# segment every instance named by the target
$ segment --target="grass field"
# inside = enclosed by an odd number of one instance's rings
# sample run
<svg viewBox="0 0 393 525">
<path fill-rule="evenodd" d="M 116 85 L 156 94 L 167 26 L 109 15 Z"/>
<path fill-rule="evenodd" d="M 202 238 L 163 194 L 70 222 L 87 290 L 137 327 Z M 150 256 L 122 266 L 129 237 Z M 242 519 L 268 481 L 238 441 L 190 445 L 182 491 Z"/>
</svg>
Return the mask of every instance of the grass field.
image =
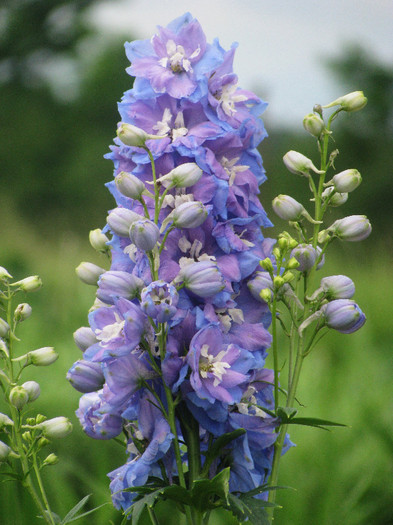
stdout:
<svg viewBox="0 0 393 525">
<path fill-rule="evenodd" d="M 357 289 L 355 298 L 369 319 L 363 329 L 354 335 L 329 334 L 306 361 L 298 397 L 304 407 L 298 407 L 301 414 L 329 419 L 349 425 L 329 432 L 303 427 L 291 427 L 291 437 L 296 446 L 283 458 L 280 484 L 297 488 L 278 491 L 277 499 L 284 509 L 277 511 L 276 525 L 387 525 L 393 523 L 393 484 L 393 429 L 392 425 L 393 393 L 393 371 L 391 255 L 382 249 L 375 249 L 372 237 L 359 246 L 339 246 L 322 271 L 324 276 L 342 272 L 354 279 Z M 26 371 L 26 379 L 35 379 L 40 383 L 42 394 L 31 408 L 50 417 L 66 415 L 74 422 L 74 432 L 67 438 L 54 443 L 53 448 L 60 458 L 60 464 L 46 470 L 46 480 L 54 511 L 62 516 L 86 494 L 92 494 L 90 505 L 95 506 L 110 500 L 107 473 L 124 463 L 123 451 L 116 443 L 94 441 L 83 434 L 74 415 L 79 397 L 64 378 L 67 370 L 80 354 L 73 341 L 72 332 L 86 323 L 87 312 L 94 298 L 94 289 L 80 283 L 73 270 L 83 259 L 105 264 L 91 249 L 87 240 L 73 234 L 52 231 L 39 233 L 13 216 L 11 212 L 2 210 L 0 216 L 2 223 L 0 262 L 17 278 L 39 273 L 45 283 L 43 288 L 25 299 L 33 306 L 33 316 L 20 327 L 20 353 L 42 346 L 54 346 L 60 357 L 52 367 Z M 28 497 L 13 483 L 2 483 L 0 493 L 1 523 L 5 525 L 35 525 L 43 522 L 36 518 Z M 120 515 L 107 505 L 81 523 L 91 524 L 120 523 Z M 162 524 L 175 523 L 170 510 L 163 508 Z M 216 524 L 231 524 L 226 516 L 217 516 Z M 84 233 L 98 225 L 88 224 Z"/>
</svg>

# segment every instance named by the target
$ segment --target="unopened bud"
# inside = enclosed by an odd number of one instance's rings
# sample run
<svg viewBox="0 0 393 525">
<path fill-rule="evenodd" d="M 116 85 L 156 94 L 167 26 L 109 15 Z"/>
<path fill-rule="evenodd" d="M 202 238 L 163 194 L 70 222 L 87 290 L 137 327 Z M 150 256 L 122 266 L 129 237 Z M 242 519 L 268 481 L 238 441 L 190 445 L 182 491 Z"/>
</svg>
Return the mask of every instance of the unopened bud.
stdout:
<svg viewBox="0 0 393 525">
<path fill-rule="evenodd" d="M 0 319 L 0 337 L 6 337 L 9 332 L 10 328 L 7 322 L 1 318 Z"/>
<path fill-rule="evenodd" d="M 59 458 L 53 453 L 51 453 L 45 458 L 43 462 L 43 466 L 51 466 L 56 464 L 59 462 Z"/>
<path fill-rule="evenodd" d="M 73 335 L 75 343 L 81 351 L 85 351 L 89 347 L 94 344 L 98 342 L 98 341 L 94 333 L 90 327 L 81 327 L 75 331 Z"/>
<path fill-rule="evenodd" d="M 11 448 L 2 441 L 0 441 L 0 462 L 1 462 L 7 459 L 11 452 L 12 451 Z"/>
<path fill-rule="evenodd" d="M 272 291 L 268 288 L 266 288 L 261 290 L 259 296 L 263 301 L 268 303 L 271 301 L 272 297 Z"/>
<path fill-rule="evenodd" d="M 4 267 L 0 266 L 0 281 L 1 281 L 13 278 L 12 277 L 12 275 L 10 275 L 8 271 Z"/>
<path fill-rule="evenodd" d="M 16 386 L 11 389 L 9 396 L 9 400 L 12 405 L 19 410 L 23 409 L 23 408 L 27 403 L 29 399 L 29 396 L 27 391 L 21 386 Z"/>
<path fill-rule="evenodd" d="M 335 191 L 334 187 L 331 186 L 327 188 L 322 192 L 322 198 L 325 202 L 328 198 L 329 199 L 328 204 L 333 207 L 337 207 L 343 205 L 348 199 L 348 193 L 339 193 Z"/>
<path fill-rule="evenodd" d="M 128 238 L 129 236 L 129 231 L 132 223 L 137 220 L 143 219 L 144 217 L 126 208 L 122 208 L 118 207 L 110 212 L 107 218 L 107 222 L 112 231 L 116 234 L 120 236 Z"/>
<path fill-rule="evenodd" d="M 55 352 L 53 347 L 44 347 L 28 352 L 27 355 L 28 359 L 32 365 L 37 366 L 48 366 L 55 362 L 59 358 L 58 354 Z"/>
<path fill-rule="evenodd" d="M 126 172 L 122 170 L 115 178 L 115 182 L 118 189 L 122 194 L 127 197 L 138 200 L 146 189 L 145 185 L 142 180 L 137 177 L 131 173 Z"/>
<path fill-rule="evenodd" d="M 199 297 L 212 297 L 224 289 L 225 285 L 223 277 L 218 268 L 216 263 L 210 260 L 205 260 L 192 263 L 182 268 L 179 274 L 179 280 L 183 282 L 186 288 Z"/>
<path fill-rule="evenodd" d="M 131 225 L 129 232 L 129 236 L 132 242 L 136 246 L 141 250 L 146 252 L 151 250 L 155 247 L 160 236 L 160 231 L 158 227 L 155 223 L 148 219 L 144 218 L 133 222 Z"/>
<path fill-rule="evenodd" d="M 318 222 L 313 219 L 303 206 L 303 205 L 291 197 L 287 195 L 279 195 L 273 200 L 272 205 L 273 209 L 278 216 L 284 220 L 287 220 L 292 222 L 296 222 L 300 221 L 304 216 L 309 222 L 314 223 Z"/>
<path fill-rule="evenodd" d="M 325 128 L 325 124 L 321 117 L 314 113 L 310 113 L 305 116 L 303 120 L 303 125 L 306 131 L 315 137 L 319 137 Z"/>
<path fill-rule="evenodd" d="M 339 105 L 340 105 L 343 111 L 352 112 L 360 110 L 367 104 L 367 98 L 364 96 L 363 91 L 355 91 L 343 96 L 339 98 L 327 105 L 323 106 L 324 108 L 328 108 Z"/>
<path fill-rule="evenodd" d="M 278 290 L 280 288 L 285 284 L 285 281 L 283 277 L 279 276 L 275 276 L 273 279 L 273 281 L 274 289 Z"/>
<path fill-rule="evenodd" d="M 100 363 L 93 362 L 82 360 L 76 361 L 68 372 L 66 377 L 73 387 L 80 392 L 86 393 L 96 391 L 100 389 L 105 381 L 105 380 Z"/>
<path fill-rule="evenodd" d="M 86 262 L 82 262 L 75 270 L 77 275 L 82 282 L 89 285 L 95 285 L 96 287 L 99 278 L 106 270 L 92 263 Z"/>
<path fill-rule="evenodd" d="M 144 130 L 133 125 L 124 123 L 121 123 L 117 130 L 117 135 L 123 144 L 130 146 L 137 147 L 145 147 L 146 140 L 164 138 L 164 136 L 157 136 L 146 133 Z"/>
<path fill-rule="evenodd" d="M 178 166 L 172 170 L 167 174 L 159 178 L 158 181 L 162 183 L 166 187 L 170 186 L 173 187 L 183 188 L 190 187 L 197 183 L 202 176 L 203 172 L 196 163 L 185 163 Z"/>
<path fill-rule="evenodd" d="M 273 282 L 269 272 L 265 271 L 266 272 L 257 272 L 254 278 L 248 281 L 247 285 L 250 292 L 254 298 L 258 300 L 261 298 L 266 302 L 266 300 L 261 295 L 262 290 L 269 289 L 270 293 L 269 298 L 273 287 Z"/>
<path fill-rule="evenodd" d="M 348 193 L 352 191 L 358 187 L 362 181 L 362 177 L 357 169 L 348 169 L 335 175 L 332 179 L 329 184 L 333 184 L 336 191 L 342 193 Z"/>
<path fill-rule="evenodd" d="M 342 275 L 335 275 L 333 276 L 328 276 L 321 279 L 321 288 L 325 293 L 327 300 L 340 299 L 351 299 L 355 293 L 355 286 L 353 282 L 349 277 Z"/>
<path fill-rule="evenodd" d="M 324 315 L 326 325 L 329 327 L 346 334 L 352 333 L 362 327 L 366 320 L 366 316 L 355 302 L 348 299 L 337 299 L 326 304 L 321 307 L 321 311 Z"/>
<path fill-rule="evenodd" d="M 318 174 L 323 174 L 325 171 L 318 170 L 315 166 L 310 159 L 298 152 L 291 150 L 284 155 L 283 160 L 285 165 L 290 172 L 300 175 L 308 177 L 311 170 Z"/>
<path fill-rule="evenodd" d="M 40 394 L 40 387 L 38 383 L 34 381 L 28 381 L 24 383 L 23 382 L 22 386 L 26 391 L 28 394 L 28 402 L 32 402 L 38 398 Z"/>
<path fill-rule="evenodd" d="M 30 276 L 23 279 L 19 281 L 12 283 L 11 286 L 19 287 L 22 290 L 26 292 L 30 292 L 35 291 L 41 288 L 42 284 L 42 282 L 41 278 L 37 275 L 33 276 Z"/>
<path fill-rule="evenodd" d="M 298 269 L 300 265 L 299 261 L 294 257 L 291 257 L 287 263 L 286 268 L 289 269 Z"/>
<path fill-rule="evenodd" d="M 201 202 L 197 201 L 188 201 L 190 202 L 185 202 L 176 207 L 167 217 L 164 222 L 164 224 L 171 222 L 173 222 L 173 225 L 179 228 L 195 228 L 200 226 L 206 219 L 208 215 L 208 210 Z"/>
<path fill-rule="evenodd" d="M 97 228 L 98 229 L 91 230 L 89 233 L 89 241 L 91 245 L 97 252 L 102 253 L 106 253 L 109 251 L 109 247 L 107 244 L 109 241 L 108 237 L 103 233 L 101 229 Z"/>
<path fill-rule="evenodd" d="M 47 438 L 54 439 L 66 437 L 72 430 L 72 425 L 69 419 L 63 416 L 60 416 L 55 418 L 45 421 L 39 425 L 43 433 Z"/>
<path fill-rule="evenodd" d="M 309 271 L 314 265 L 316 261 L 318 256 L 318 252 L 312 245 L 308 244 L 300 244 L 292 250 L 291 254 L 291 258 L 295 258 L 298 261 L 299 265 L 296 269 L 301 272 Z"/>
<path fill-rule="evenodd" d="M 0 413 L 0 432 L 4 427 L 9 426 L 14 426 L 14 423 L 6 414 Z"/>
<path fill-rule="evenodd" d="M 259 263 L 262 268 L 270 273 L 274 272 L 273 271 L 273 266 L 272 262 L 270 258 L 265 258 L 265 259 L 259 262 Z"/>
<path fill-rule="evenodd" d="M 295 276 L 292 272 L 288 271 L 286 271 L 283 275 L 282 277 L 285 283 L 287 283 L 291 281 L 295 278 Z"/>
<path fill-rule="evenodd" d="M 328 229 L 333 235 L 340 239 L 345 241 L 356 242 L 366 239 L 370 234 L 372 230 L 371 224 L 365 215 L 352 215 L 335 221 Z"/>
<path fill-rule="evenodd" d="M 30 305 L 26 303 L 20 303 L 16 308 L 14 312 L 14 317 L 15 321 L 20 322 L 21 322 L 29 318 L 32 312 L 32 309 Z"/>
</svg>

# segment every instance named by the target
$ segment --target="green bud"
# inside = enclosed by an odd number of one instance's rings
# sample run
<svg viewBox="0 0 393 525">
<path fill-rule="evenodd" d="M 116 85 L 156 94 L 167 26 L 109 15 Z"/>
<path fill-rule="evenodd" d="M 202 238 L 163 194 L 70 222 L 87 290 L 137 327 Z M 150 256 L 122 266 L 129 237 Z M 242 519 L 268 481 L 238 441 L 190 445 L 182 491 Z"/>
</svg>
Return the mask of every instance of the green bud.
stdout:
<svg viewBox="0 0 393 525">
<path fill-rule="evenodd" d="M 57 464 L 59 460 L 58 456 L 57 456 L 53 453 L 51 453 L 45 458 L 43 462 L 43 466 L 49 466 Z"/>
<path fill-rule="evenodd" d="M 11 276 L 9 273 L 4 267 L 0 266 L 0 281 L 2 281 L 7 280 L 12 278 L 12 274 Z"/>
<path fill-rule="evenodd" d="M 318 174 L 322 174 L 326 172 L 317 169 L 310 159 L 306 157 L 302 154 L 298 152 L 292 150 L 284 154 L 283 161 L 288 170 L 293 173 L 304 176 L 309 177 L 311 170 Z"/>
<path fill-rule="evenodd" d="M 16 308 L 14 312 L 14 317 L 15 321 L 20 322 L 21 322 L 29 318 L 32 312 L 32 309 L 30 305 L 26 303 L 20 303 Z"/>
<path fill-rule="evenodd" d="M 275 289 L 277 290 L 282 287 L 285 283 L 285 281 L 283 277 L 279 276 L 275 276 L 273 280 L 273 284 Z"/>
<path fill-rule="evenodd" d="M 105 270 L 97 265 L 87 262 L 82 262 L 75 270 L 77 275 L 82 282 L 86 284 L 91 285 L 97 286 L 98 279 Z"/>
<path fill-rule="evenodd" d="M 13 426 L 14 424 L 14 423 L 6 414 L 0 413 L 0 432 L 4 427 L 9 426 Z"/>
<path fill-rule="evenodd" d="M 32 365 L 37 366 L 46 366 L 50 365 L 58 359 L 59 355 L 55 352 L 53 347 L 44 347 L 39 349 L 31 351 L 26 354 L 29 361 Z"/>
<path fill-rule="evenodd" d="M 102 253 L 106 253 L 109 251 L 109 247 L 107 244 L 109 241 L 108 237 L 103 233 L 101 229 L 97 228 L 98 229 L 91 230 L 89 234 L 89 241 L 91 245 L 97 252 Z"/>
<path fill-rule="evenodd" d="M 356 91 L 340 97 L 326 106 L 322 106 L 325 108 L 329 108 L 335 106 L 340 105 L 342 110 L 349 112 L 354 112 L 362 109 L 367 103 L 367 99 L 364 95 L 363 91 Z"/>
<path fill-rule="evenodd" d="M 287 263 L 286 268 L 289 269 L 289 270 L 298 268 L 300 264 L 298 260 L 294 257 L 291 257 Z"/>
<path fill-rule="evenodd" d="M 40 393 L 40 387 L 38 383 L 34 381 L 28 381 L 24 383 L 23 382 L 22 387 L 27 391 L 28 395 L 28 402 L 32 402 L 36 400 L 39 397 Z"/>
<path fill-rule="evenodd" d="M 260 294 L 261 299 L 268 303 L 271 301 L 272 297 L 272 291 L 268 288 L 266 288 L 261 290 L 259 296 Z"/>
<path fill-rule="evenodd" d="M 267 271 L 271 273 L 273 272 L 273 266 L 272 262 L 270 258 L 265 258 L 265 259 L 259 262 L 260 266 Z"/>
<path fill-rule="evenodd" d="M 72 430 L 72 425 L 69 419 L 63 416 L 60 416 L 55 418 L 45 421 L 39 425 L 45 437 L 52 439 L 62 438 L 67 436 Z"/>
<path fill-rule="evenodd" d="M 7 322 L 1 318 L 0 319 L 0 337 L 5 337 L 8 335 L 10 328 Z"/>
<path fill-rule="evenodd" d="M 288 240 L 286 237 L 279 237 L 278 240 L 278 245 L 281 252 L 285 252 L 288 248 L 289 241 Z"/>
<path fill-rule="evenodd" d="M 321 117 L 314 113 L 310 113 L 304 117 L 303 122 L 304 129 L 312 135 L 318 138 L 321 134 L 325 128 L 325 124 Z"/>
<path fill-rule="evenodd" d="M 295 276 L 292 272 L 288 271 L 286 271 L 282 276 L 285 283 L 287 283 L 291 281 L 295 278 Z"/>
<path fill-rule="evenodd" d="M 272 251 L 272 253 L 276 259 L 279 259 L 281 255 L 281 251 L 280 251 L 279 247 L 274 247 Z"/>
<path fill-rule="evenodd" d="M 12 451 L 11 448 L 2 441 L 0 441 L 0 463 L 5 460 L 7 459 L 11 452 Z"/>
<path fill-rule="evenodd" d="M 27 403 L 29 399 L 29 396 L 27 391 L 21 386 L 14 386 L 10 392 L 9 396 L 9 400 L 12 405 L 19 410 L 22 410 L 23 408 Z"/>
<path fill-rule="evenodd" d="M 26 293 L 35 291 L 41 288 L 42 284 L 42 282 L 41 278 L 37 275 L 33 276 L 30 276 L 23 279 L 19 281 L 12 283 L 11 286 L 13 286 L 17 287 Z"/>
</svg>

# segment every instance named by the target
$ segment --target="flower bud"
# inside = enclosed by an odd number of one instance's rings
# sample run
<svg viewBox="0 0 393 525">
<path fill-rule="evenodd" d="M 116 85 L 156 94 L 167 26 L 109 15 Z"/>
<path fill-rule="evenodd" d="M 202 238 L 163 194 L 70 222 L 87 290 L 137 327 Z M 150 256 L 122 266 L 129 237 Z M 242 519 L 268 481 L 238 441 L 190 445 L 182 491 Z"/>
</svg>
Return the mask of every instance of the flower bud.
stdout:
<svg viewBox="0 0 393 525">
<path fill-rule="evenodd" d="M 211 297 L 223 290 L 225 286 L 222 276 L 215 262 L 208 260 L 191 263 L 180 270 L 178 278 L 183 282 L 185 287 L 197 296 L 204 297 Z"/>
<path fill-rule="evenodd" d="M 121 171 L 115 178 L 115 183 L 120 193 L 125 196 L 134 199 L 139 200 L 143 192 L 146 188 L 144 183 L 139 178 L 132 174 L 124 171 Z"/>
<path fill-rule="evenodd" d="M 22 290 L 26 292 L 30 292 L 38 290 L 42 285 L 42 281 L 40 277 L 36 275 L 34 276 L 30 276 L 23 279 L 19 281 L 12 283 L 11 286 L 19 287 Z"/>
<path fill-rule="evenodd" d="M 333 235 L 342 240 L 353 242 L 364 240 L 369 236 L 372 230 L 371 224 L 365 215 L 352 215 L 335 221 L 328 229 Z"/>
<path fill-rule="evenodd" d="M 348 193 L 352 191 L 358 187 L 362 181 L 362 177 L 357 169 L 348 169 L 344 171 L 337 174 L 332 178 L 331 183 L 333 184 L 336 191 L 342 193 Z"/>
<path fill-rule="evenodd" d="M 170 186 L 173 187 L 183 188 L 190 187 L 197 183 L 202 176 L 203 172 L 196 163 L 185 163 L 178 166 L 172 170 L 167 174 L 159 178 L 158 181 L 162 183 L 166 187 Z"/>
<path fill-rule="evenodd" d="M 32 309 L 30 305 L 26 303 L 20 303 L 16 308 L 14 312 L 14 317 L 15 321 L 20 322 L 21 322 L 29 318 L 32 312 Z"/>
<path fill-rule="evenodd" d="M 326 325 L 342 333 L 350 334 L 362 327 L 366 320 L 366 317 L 359 307 L 354 301 L 347 299 L 336 299 L 322 306 L 321 311 L 324 316 Z"/>
<path fill-rule="evenodd" d="M 144 217 L 126 208 L 122 208 L 118 207 L 110 212 L 107 218 L 107 222 L 112 231 L 116 234 L 123 237 L 129 237 L 129 231 L 132 223 L 137 220 L 143 219 Z"/>
<path fill-rule="evenodd" d="M 12 275 L 10 275 L 8 271 L 4 267 L 0 266 L 0 281 L 1 281 L 13 278 L 12 277 Z"/>
<path fill-rule="evenodd" d="M 152 135 L 147 133 L 142 129 L 130 124 L 121 123 L 117 130 L 117 135 L 123 144 L 130 146 L 137 147 L 144 147 L 146 140 L 164 138 L 164 136 L 160 136 Z"/>
<path fill-rule="evenodd" d="M 86 262 L 82 262 L 75 270 L 77 275 L 82 282 L 89 285 L 93 285 L 97 286 L 98 279 L 106 270 L 92 263 Z"/>
<path fill-rule="evenodd" d="M 352 112 L 360 110 L 367 104 L 367 98 L 364 96 L 363 91 L 356 91 L 340 97 L 326 106 L 322 106 L 325 108 L 329 108 L 335 106 L 340 105 L 342 110 L 349 112 Z"/>
<path fill-rule="evenodd" d="M 262 290 L 266 289 L 273 290 L 273 282 L 269 272 L 265 271 L 263 272 L 257 272 L 255 276 L 252 280 L 248 281 L 247 286 L 249 290 L 253 297 L 257 300 L 263 299 L 266 303 L 266 299 L 262 298 L 260 294 Z"/>
<path fill-rule="evenodd" d="M 27 356 L 31 364 L 35 366 L 49 366 L 58 359 L 58 354 L 55 352 L 53 347 L 44 347 L 28 352 Z"/>
<path fill-rule="evenodd" d="M 208 215 L 208 210 L 201 202 L 197 201 L 188 201 L 190 202 L 185 202 L 176 207 L 167 217 L 164 222 L 164 225 L 172 221 L 174 226 L 181 228 L 195 228 L 200 226 L 206 219 Z"/>
<path fill-rule="evenodd" d="M 14 423 L 6 414 L 0 413 L 0 431 L 6 426 L 14 426 Z"/>
<path fill-rule="evenodd" d="M 72 430 L 72 425 L 69 419 L 63 416 L 60 416 L 55 418 L 45 421 L 39 425 L 38 425 L 41 429 L 43 433 L 47 438 L 54 439 L 66 437 Z"/>
<path fill-rule="evenodd" d="M 325 172 L 317 169 L 312 162 L 312 161 L 300 153 L 295 151 L 291 150 L 284 155 L 283 160 L 285 165 L 289 171 L 295 174 L 302 175 L 308 177 L 309 175 L 309 171 L 311 170 L 318 174 L 321 174 Z"/>
<path fill-rule="evenodd" d="M 3 339 L 0 338 L 0 352 L 3 352 L 7 358 L 8 356 L 9 358 L 9 351 L 7 346 Z"/>
<path fill-rule="evenodd" d="M 40 387 L 38 383 L 34 381 L 28 381 L 24 383 L 23 382 L 22 386 L 26 391 L 28 394 L 28 402 L 32 402 L 36 400 L 39 397 L 40 393 Z"/>
<path fill-rule="evenodd" d="M 81 327 L 73 333 L 74 340 L 76 344 L 80 350 L 85 351 L 89 347 L 98 342 L 94 333 L 90 327 Z"/>
<path fill-rule="evenodd" d="M 352 298 L 355 292 L 355 286 L 353 282 L 349 277 L 342 275 L 336 275 L 332 276 L 325 277 L 321 279 L 321 288 L 325 293 L 327 300 L 340 299 L 348 299 Z"/>
<path fill-rule="evenodd" d="M 129 232 L 129 236 L 133 244 L 135 244 L 140 250 L 145 251 L 151 251 L 155 247 L 160 236 L 160 231 L 158 227 L 155 223 L 148 219 L 140 219 L 132 223 Z"/>
<path fill-rule="evenodd" d="M 334 187 L 331 186 L 327 188 L 322 192 L 322 198 L 325 202 L 328 198 L 329 199 L 329 203 L 328 201 L 329 206 L 336 207 L 343 205 L 348 199 L 348 193 L 338 193 L 336 192 Z M 333 193 L 331 197 L 330 195 Z"/>
<path fill-rule="evenodd" d="M 267 257 L 263 260 L 259 262 L 259 264 L 262 268 L 270 273 L 274 272 L 273 271 L 273 265 L 271 259 Z"/>
<path fill-rule="evenodd" d="M 300 265 L 299 261 L 294 257 L 291 257 L 288 261 L 286 265 L 286 268 L 289 270 L 294 269 L 298 269 Z"/>
<path fill-rule="evenodd" d="M 285 282 L 284 278 L 279 275 L 273 278 L 273 285 L 275 290 L 277 290 L 282 287 L 285 283 Z"/>
<path fill-rule="evenodd" d="M 53 453 L 51 453 L 45 458 L 43 462 L 43 466 L 51 466 L 56 464 L 59 462 L 59 458 Z"/>
<path fill-rule="evenodd" d="M 68 372 L 66 378 L 77 391 L 85 393 L 96 391 L 100 389 L 105 381 L 105 380 L 100 363 L 92 362 L 84 360 L 80 360 L 75 362 Z"/>
<path fill-rule="evenodd" d="M 299 265 L 296 269 L 301 272 L 309 271 L 314 265 L 316 261 L 318 256 L 318 252 L 312 245 L 306 244 L 300 244 L 292 250 L 290 257 L 294 258 L 298 261 Z"/>
<path fill-rule="evenodd" d="M 7 322 L 1 318 L 0 319 L 0 337 L 6 337 L 9 332 L 10 328 Z"/>
<path fill-rule="evenodd" d="M 279 195 L 273 200 L 272 205 L 274 211 L 280 218 L 284 220 L 295 221 L 299 221 L 302 217 L 304 209 L 303 205 L 291 197 L 287 195 L 283 195 Z"/>
<path fill-rule="evenodd" d="M 124 271 L 107 271 L 100 276 L 98 283 L 97 297 L 102 301 L 109 304 L 113 304 L 115 298 L 120 297 L 131 299 L 138 295 L 140 291 L 144 286 L 144 282 L 137 276 Z"/>
<path fill-rule="evenodd" d="M 2 441 L 0 441 L 0 462 L 1 462 L 7 459 L 11 452 L 11 448 Z"/>
<path fill-rule="evenodd" d="M 268 303 L 272 300 L 272 290 L 268 288 L 264 288 L 266 289 L 262 289 L 259 294 L 260 299 L 265 302 Z"/>
<path fill-rule="evenodd" d="M 29 396 L 27 391 L 21 386 L 16 386 L 11 389 L 9 396 L 9 400 L 12 405 L 19 410 L 23 409 L 23 408 L 27 403 L 29 399 Z"/>
<path fill-rule="evenodd" d="M 102 253 L 106 253 L 109 251 L 109 247 L 107 244 L 109 241 L 108 237 L 103 233 L 101 229 L 97 228 L 98 229 L 91 230 L 89 233 L 89 241 L 91 245 L 97 252 Z"/>
<path fill-rule="evenodd" d="M 177 311 L 176 305 L 177 305 L 179 297 L 176 288 L 172 285 L 164 281 L 161 280 L 153 282 L 148 286 L 142 290 L 141 297 L 141 308 L 148 316 L 160 323 L 164 323 L 173 318 Z"/>
<path fill-rule="evenodd" d="M 305 116 L 303 120 L 303 125 L 306 131 L 315 137 L 319 137 L 325 128 L 325 124 L 321 117 L 314 113 L 310 113 Z"/>
</svg>

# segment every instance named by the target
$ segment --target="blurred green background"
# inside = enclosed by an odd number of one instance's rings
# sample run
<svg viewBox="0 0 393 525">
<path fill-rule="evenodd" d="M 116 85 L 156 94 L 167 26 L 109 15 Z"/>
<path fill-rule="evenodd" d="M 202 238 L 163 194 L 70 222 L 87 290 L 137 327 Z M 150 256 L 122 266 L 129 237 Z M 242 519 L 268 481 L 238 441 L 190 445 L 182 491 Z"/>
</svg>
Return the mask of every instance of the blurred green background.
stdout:
<svg viewBox="0 0 393 525">
<path fill-rule="evenodd" d="M 106 264 L 90 247 L 87 237 L 89 230 L 104 226 L 106 213 L 114 204 L 104 185 L 112 176 L 112 164 L 102 158 L 113 138 L 118 118 L 116 103 L 132 81 L 124 71 L 128 64 L 122 43 L 133 38 L 130 34 L 104 39 L 85 23 L 82 14 L 92 1 L 41 0 L 37 1 L 15 1 L 0 8 L 0 222 L 1 226 L 0 263 L 17 279 L 36 273 L 44 280 L 44 289 L 26 298 L 33 308 L 33 317 L 20 328 L 20 353 L 42 346 L 54 346 L 61 357 L 50 369 L 29 370 L 25 377 L 40 382 L 42 395 L 32 408 L 52 417 L 65 414 L 74 421 L 74 432 L 67 438 L 52 445 L 62 461 L 55 467 L 46 469 L 45 476 L 54 510 L 62 516 L 80 499 L 91 492 L 90 508 L 110 500 L 107 473 L 125 462 L 121 448 L 113 442 L 95 442 L 82 433 L 74 415 L 79 397 L 64 378 L 68 369 L 81 355 L 73 342 L 72 333 L 87 322 L 87 312 L 94 299 L 94 290 L 78 282 L 73 269 L 83 260 Z M 370 53 L 355 45 L 325 64 L 342 86 L 342 93 L 363 89 L 370 102 L 361 113 L 340 116 L 335 137 L 340 154 L 335 165 L 338 171 L 355 166 L 363 174 L 363 183 L 343 210 L 346 215 L 357 213 L 369 215 L 374 227 L 373 235 L 360 245 L 336 244 L 327 261 L 322 274 L 345 273 L 357 283 L 356 299 L 369 318 L 360 332 L 350 336 L 330 334 L 306 362 L 299 395 L 303 414 L 346 423 L 348 428 L 331 431 L 292 427 L 290 436 L 297 445 L 282 461 L 281 483 L 297 489 L 280 491 L 276 499 L 284 506 L 274 521 L 279 525 L 367 525 L 393 524 L 393 434 L 392 253 L 393 216 L 391 205 L 393 185 L 391 153 L 393 149 L 393 70 L 377 62 Z M 296 130 L 269 125 L 269 136 L 260 147 L 269 179 L 262 187 L 262 202 L 273 219 L 270 203 L 275 194 L 287 193 L 305 202 L 303 181 L 285 171 L 280 158 L 292 148 L 316 159 L 315 144 L 300 125 Z M 40 523 L 26 495 L 13 483 L 2 483 L 0 491 L 1 524 L 20 525 Z M 120 523 L 120 515 L 107 505 L 84 523 Z M 170 510 L 163 508 L 163 523 L 174 523 Z M 286 225 L 278 223 L 268 235 L 274 236 Z M 332 221 L 343 213 L 339 208 L 328 219 Z M 230 523 L 227 516 L 217 517 L 217 523 Z M 63 88 L 53 90 L 53 76 Z"/>
</svg>

